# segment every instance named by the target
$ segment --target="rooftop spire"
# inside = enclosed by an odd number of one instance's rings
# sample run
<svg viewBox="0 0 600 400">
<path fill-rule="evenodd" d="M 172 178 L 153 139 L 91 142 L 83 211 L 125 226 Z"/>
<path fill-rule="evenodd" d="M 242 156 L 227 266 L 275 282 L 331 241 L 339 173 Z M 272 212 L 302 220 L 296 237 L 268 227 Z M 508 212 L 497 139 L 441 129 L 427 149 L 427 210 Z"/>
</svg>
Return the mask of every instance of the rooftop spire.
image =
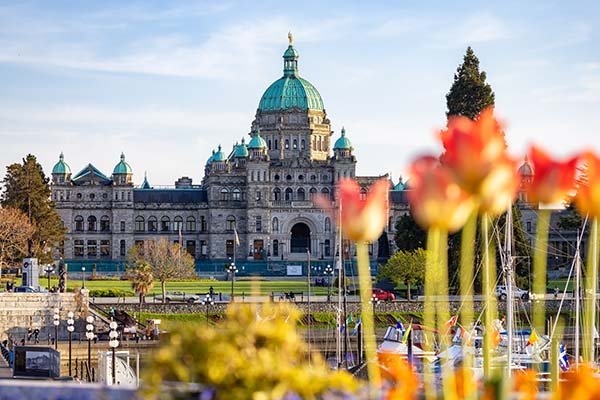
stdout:
<svg viewBox="0 0 600 400">
<path fill-rule="evenodd" d="M 297 52 L 293 46 L 293 37 L 290 31 L 288 34 L 288 40 L 289 44 L 283 56 L 284 60 L 284 77 L 298 76 L 298 70 L 297 61 L 299 56 Z"/>
<path fill-rule="evenodd" d="M 61 161 L 64 161 L 64 155 L 62 151 L 61 152 L 59 156 L 59 160 Z"/>
<path fill-rule="evenodd" d="M 123 152 L 122 152 L 120 157 L 121 161 L 125 161 L 125 156 Z"/>
</svg>

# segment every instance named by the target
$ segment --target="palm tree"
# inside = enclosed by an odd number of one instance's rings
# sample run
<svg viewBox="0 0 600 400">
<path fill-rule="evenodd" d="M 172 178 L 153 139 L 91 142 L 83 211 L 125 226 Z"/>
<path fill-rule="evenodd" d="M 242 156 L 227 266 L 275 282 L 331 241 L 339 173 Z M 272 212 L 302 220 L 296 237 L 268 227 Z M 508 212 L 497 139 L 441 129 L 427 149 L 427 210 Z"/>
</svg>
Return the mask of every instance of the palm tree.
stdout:
<svg viewBox="0 0 600 400">
<path fill-rule="evenodd" d="M 130 269 L 129 274 L 129 278 L 131 282 L 131 286 L 135 293 L 139 295 L 140 303 L 140 307 L 143 302 L 145 297 L 154 286 L 154 280 L 151 265 L 144 261 L 138 261 L 133 268 Z"/>
</svg>

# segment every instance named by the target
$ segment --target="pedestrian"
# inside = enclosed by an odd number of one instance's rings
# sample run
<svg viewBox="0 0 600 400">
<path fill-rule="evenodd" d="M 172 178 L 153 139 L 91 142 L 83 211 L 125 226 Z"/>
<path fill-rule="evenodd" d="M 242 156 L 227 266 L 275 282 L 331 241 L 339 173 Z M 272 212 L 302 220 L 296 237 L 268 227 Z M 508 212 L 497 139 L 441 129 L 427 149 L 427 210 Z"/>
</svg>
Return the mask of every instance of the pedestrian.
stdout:
<svg viewBox="0 0 600 400">
<path fill-rule="evenodd" d="M 212 285 L 209 288 L 209 295 L 212 299 L 214 295 L 214 289 Z"/>
<path fill-rule="evenodd" d="M 555 299 L 558 298 L 559 291 L 558 287 L 555 287 L 554 290 L 554 295 Z"/>
</svg>

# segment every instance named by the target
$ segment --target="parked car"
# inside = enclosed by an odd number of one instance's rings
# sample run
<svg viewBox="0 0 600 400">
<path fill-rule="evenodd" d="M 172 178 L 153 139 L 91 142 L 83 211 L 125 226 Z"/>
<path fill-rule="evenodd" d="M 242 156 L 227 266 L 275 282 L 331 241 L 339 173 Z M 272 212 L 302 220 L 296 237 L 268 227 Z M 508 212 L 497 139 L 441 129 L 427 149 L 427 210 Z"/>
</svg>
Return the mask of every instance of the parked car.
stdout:
<svg viewBox="0 0 600 400">
<path fill-rule="evenodd" d="M 392 292 L 385 290 L 377 288 L 374 288 L 372 292 L 373 292 L 373 296 L 378 300 L 383 301 L 391 301 L 395 300 L 395 296 Z"/>
<path fill-rule="evenodd" d="M 15 289 L 15 292 L 22 293 L 39 293 L 40 291 L 40 290 L 34 287 L 30 286 L 20 286 Z"/>
<path fill-rule="evenodd" d="M 512 292 L 512 296 L 516 299 L 529 300 L 531 296 L 529 292 L 525 290 L 519 288 L 513 285 Z M 501 301 L 505 301 L 507 298 L 507 287 L 503 285 L 496 287 L 496 294 Z"/>
<path fill-rule="evenodd" d="M 192 304 L 199 300 L 198 296 L 191 294 L 187 294 L 183 292 L 172 292 L 166 294 L 165 299 L 166 303 L 175 302 L 186 302 Z M 162 295 L 158 295 L 154 298 L 159 301 L 162 301 L 163 299 Z"/>
</svg>

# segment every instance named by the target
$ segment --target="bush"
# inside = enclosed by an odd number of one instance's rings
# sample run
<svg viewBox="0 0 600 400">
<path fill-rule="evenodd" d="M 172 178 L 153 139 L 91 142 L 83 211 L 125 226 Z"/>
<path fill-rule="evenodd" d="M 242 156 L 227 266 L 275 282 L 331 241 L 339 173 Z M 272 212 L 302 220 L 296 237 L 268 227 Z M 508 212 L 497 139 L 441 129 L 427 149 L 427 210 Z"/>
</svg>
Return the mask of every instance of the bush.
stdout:
<svg viewBox="0 0 600 400">
<path fill-rule="evenodd" d="M 132 291 L 120 289 L 108 288 L 110 289 L 94 289 L 90 290 L 89 296 L 92 297 L 130 297 L 135 296 L 135 293 Z"/>
</svg>

